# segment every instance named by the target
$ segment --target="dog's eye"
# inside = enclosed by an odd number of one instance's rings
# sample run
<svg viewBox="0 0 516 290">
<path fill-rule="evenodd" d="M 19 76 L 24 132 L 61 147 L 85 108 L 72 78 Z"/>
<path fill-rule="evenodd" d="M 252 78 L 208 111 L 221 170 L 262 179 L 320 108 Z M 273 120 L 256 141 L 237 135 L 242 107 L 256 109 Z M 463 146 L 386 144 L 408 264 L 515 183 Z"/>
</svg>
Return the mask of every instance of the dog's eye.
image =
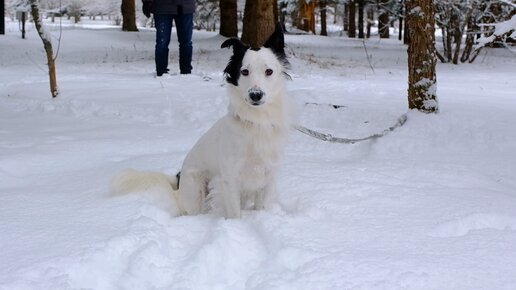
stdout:
<svg viewBox="0 0 516 290">
<path fill-rule="evenodd" d="M 268 77 L 269 76 L 273 74 L 273 70 L 271 69 L 266 69 L 265 73 Z"/>
<path fill-rule="evenodd" d="M 249 74 L 249 70 L 247 69 L 243 69 L 242 71 L 241 69 L 241 74 L 244 76 L 248 76 Z"/>
</svg>

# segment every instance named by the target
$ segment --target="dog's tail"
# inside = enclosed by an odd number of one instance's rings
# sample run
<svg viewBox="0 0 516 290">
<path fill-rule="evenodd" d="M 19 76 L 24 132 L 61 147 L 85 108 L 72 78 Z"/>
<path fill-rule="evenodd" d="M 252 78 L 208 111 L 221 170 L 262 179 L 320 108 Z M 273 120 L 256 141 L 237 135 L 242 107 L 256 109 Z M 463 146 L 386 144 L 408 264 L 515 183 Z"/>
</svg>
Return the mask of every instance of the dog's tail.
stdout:
<svg viewBox="0 0 516 290">
<path fill-rule="evenodd" d="M 178 180 L 177 176 L 170 176 L 159 172 L 143 171 L 139 171 L 131 169 L 128 169 L 121 172 L 114 177 L 111 183 L 111 192 L 115 194 L 125 194 L 137 192 L 144 192 L 153 190 L 157 190 L 167 192 L 177 191 L 178 187 Z"/>
<path fill-rule="evenodd" d="M 117 195 L 121 195 L 135 193 L 144 193 L 166 203 L 175 204 L 168 206 L 174 209 L 171 211 L 173 211 L 180 215 L 184 215 L 185 213 L 178 198 L 179 174 L 175 176 L 170 176 L 159 172 L 143 171 L 139 171 L 131 169 L 128 169 L 121 172 L 114 177 L 111 182 L 111 193 Z"/>
</svg>

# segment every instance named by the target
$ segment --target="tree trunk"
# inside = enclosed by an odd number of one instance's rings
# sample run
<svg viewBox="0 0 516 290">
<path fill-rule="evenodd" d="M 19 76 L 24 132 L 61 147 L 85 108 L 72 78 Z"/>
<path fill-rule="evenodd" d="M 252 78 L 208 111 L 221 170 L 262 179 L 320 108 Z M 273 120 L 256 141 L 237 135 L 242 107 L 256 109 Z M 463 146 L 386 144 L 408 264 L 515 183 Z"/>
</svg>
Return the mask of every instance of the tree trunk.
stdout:
<svg viewBox="0 0 516 290">
<path fill-rule="evenodd" d="M 309 1 L 308 3 L 304 0 L 303 1 L 299 1 L 299 7 L 300 23 L 298 23 L 298 28 L 305 31 L 309 32 L 313 32 L 315 35 L 315 9 L 316 1 L 314 0 Z"/>
<path fill-rule="evenodd" d="M 470 57 L 474 43 L 474 36 L 473 32 L 477 29 L 475 21 L 475 17 L 473 17 L 472 13 L 468 13 L 468 18 L 466 18 L 467 28 L 465 44 L 464 50 L 461 57 L 461 62 L 463 62 L 467 61 Z"/>
<path fill-rule="evenodd" d="M 238 32 L 237 23 L 237 0 L 220 0 L 219 4 L 220 12 L 220 35 L 227 37 L 237 37 Z"/>
<path fill-rule="evenodd" d="M 358 0 L 358 38 L 364 39 L 364 12 L 365 0 Z"/>
<path fill-rule="evenodd" d="M 274 1 L 273 6 L 273 17 L 275 25 L 277 22 L 278 24 L 279 18 L 278 1 Z"/>
<path fill-rule="evenodd" d="M 349 29 L 349 4 L 347 3 L 345 4 L 344 5 L 343 22 L 343 31 L 348 31 Z"/>
<path fill-rule="evenodd" d="M 321 16 L 321 30 L 320 35 L 327 36 L 327 26 L 326 19 L 327 21 L 326 7 L 327 5 L 326 0 L 319 0 L 319 5 Z"/>
<path fill-rule="evenodd" d="M 0 35 L 5 35 L 5 18 L 4 16 L 0 18 Z M 0 2 L 1 8 L 0 6 L 1 14 L 1 15 L 5 15 L 5 5 L 4 0 L 1 0 Z"/>
<path fill-rule="evenodd" d="M 283 29 L 283 31 L 286 31 L 285 18 L 287 10 L 287 5 L 288 3 L 284 1 L 282 1 L 280 2 L 279 11 L 279 20 Z"/>
<path fill-rule="evenodd" d="M 277 2 L 274 0 L 266 0 L 254 1 L 246 1 L 244 13 L 243 24 L 242 41 L 248 44 L 252 47 L 258 47 L 262 46 L 275 29 L 273 6 Z"/>
<path fill-rule="evenodd" d="M 380 38 L 389 38 L 389 15 L 388 11 L 382 7 L 387 4 L 390 0 L 379 0 L 379 6 L 378 27 L 378 31 Z"/>
<path fill-rule="evenodd" d="M 403 19 L 404 21 L 402 14 L 403 16 L 403 1 L 401 1 L 401 4 L 398 11 L 398 30 L 399 30 L 398 35 L 398 39 L 400 42 L 403 38 Z"/>
<path fill-rule="evenodd" d="M 422 112 L 430 113 L 438 111 L 438 103 L 436 93 L 436 65 L 434 15 L 432 0 L 407 0 L 407 18 L 410 36 L 410 43 L 408 49 L 408 72 L 409 76 L 408 99 L 410 109 L 416 109 Z"/>
<path fill-rule="evenodd" d="M 455 32 L 454 39 L 456 47 L 455 48 L 454 56 L 452 61 L 454 64 L 458 64 L 459 60 L 459 56 L 461 48 L 463 34 L 466 28 L 466 26 L 468 22 L 471 17 L 472 9 L 470 8 L 466 11 L 465 20 L 461 23 L 463 24 L 457 23 L 460 25 Z"/>
<path fill-rule="evenodd" d="M 404 15 L 405 19 L 403 27 L 404 30 L 403 35 L 403 42 L 406 46 L 407 45 L 410 43 L 410 37 L 408 24 L 407 19 L 408 12 L 407 7 L 406 1 L 405 0 L 403 5 L 404 7 Z"/>
<path fill-rule="evenodd" d="M 123 16 L 122 30 L 125 31 L 138 31 L 136 24 L 135 5 L 135 0 L 122 0 L 121 8 L 122 18 Z"/>
<path fill-rule="evenodd" d="M 356 38 L 356 5 L 355 0 L 350 0 L 348 6 L 348 13 L 349 11 L 348 18 L 348 37 L 351 38 Z"/>
<path fill-rule="evenodd" d="M 58 92 L 55 63 L 52 44 L 48 34 L 46 34 L 42 26 L 40 18 L 38 4 L 37 0 L 30 0 L 31 6 L 31 14 L 33 18 L 34 24 L 39 35 L 42 40 L 46 54 L 47 58 L 47 62 L 49 70 L 49 75 L 50 91 L 53 98 L 57 97 Z"/>
<path fill-rule="evenodd" d="M 372 24 L 374 21 L 374 10 L 369 7 L 368 6 L 367 13 L 367 19 L 366 34 L 366 38 L 370 38 L 371 34 L 371 28 Z"/>
</svg>

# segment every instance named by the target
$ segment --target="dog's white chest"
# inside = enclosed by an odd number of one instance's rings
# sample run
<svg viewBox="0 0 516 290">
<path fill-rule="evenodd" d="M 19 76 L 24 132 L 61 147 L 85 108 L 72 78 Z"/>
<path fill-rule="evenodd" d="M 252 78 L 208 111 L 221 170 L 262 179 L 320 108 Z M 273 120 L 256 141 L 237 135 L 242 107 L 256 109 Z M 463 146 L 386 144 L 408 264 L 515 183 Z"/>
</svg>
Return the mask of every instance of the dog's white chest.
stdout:
<svg viewBox="0 0 516 290">
<path fill-rule="evenodd" d="M 239 176 L 239 179 L 242 184 L 242 188 L 246 190 L 257 190 L 263 188 L 267 182 L 267 175 L 269 174 L 270 168 L 259 158 L 248 158 L 242 165 Z"/>
<path fill-rule="evenodd" d="M 242 162 L 239 167 L 239 179 L 242 184 L 242 187 L 246 190 L 258 190 L 264 188 L 270 181 L 270 176 L 276 163 L 277 163 L 279 153 L 279 149 L 272 136 L 255 134 L 256 137 L 247 139 L 244 150 L 242 150 L 243 156 L 241 156 Z"/>
</svg>

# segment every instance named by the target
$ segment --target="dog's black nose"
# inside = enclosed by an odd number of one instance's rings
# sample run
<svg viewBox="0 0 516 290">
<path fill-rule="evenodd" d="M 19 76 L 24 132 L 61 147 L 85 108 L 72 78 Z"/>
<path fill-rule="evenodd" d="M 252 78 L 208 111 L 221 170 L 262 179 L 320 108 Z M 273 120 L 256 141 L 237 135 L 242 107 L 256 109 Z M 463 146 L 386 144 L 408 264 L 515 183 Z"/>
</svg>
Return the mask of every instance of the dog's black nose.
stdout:
<svg viewBox="0 0 516 290">
<path fill-rule="evenodd" d="M 252 101 L 257 102 L 261 100 L 264 94 L 262 91 L 251 91 L 250 93 L 249 91 L 249 96 Z"/>
</svg>

